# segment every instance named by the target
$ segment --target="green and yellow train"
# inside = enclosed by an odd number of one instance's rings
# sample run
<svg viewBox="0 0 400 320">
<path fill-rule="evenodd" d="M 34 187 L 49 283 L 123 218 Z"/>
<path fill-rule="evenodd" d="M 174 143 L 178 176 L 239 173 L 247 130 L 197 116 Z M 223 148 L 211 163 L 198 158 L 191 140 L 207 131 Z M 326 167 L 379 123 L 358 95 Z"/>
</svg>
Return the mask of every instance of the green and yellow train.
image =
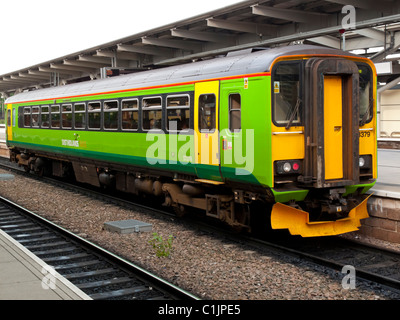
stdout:
<svg viewBox="0 0 400 320">
<path fill-rule="evenodd" d="M 178 215 L 198 209 L 233 226 L 250 230 L 288 229 L 291 234 L 307 237 L 339 234 L 357 230 L 361 219 L 368 217 L 366 192 L 373 186 L 377 176 L 376 111 L 376 73 L 372 61 L 343 51 L 314 46 L 298 45 L 257 51 L 245 54 L 233 54 L 220 58 L 104 79 L 20 93 L 7 99 L 7 143 L 10 150 L 10 159 L 30 171 L 62 177 L 73 176 L 77 181 L 135 194 L 149 194 L 161 198 L 166 206 L 173 206 Z"/>
</svg>

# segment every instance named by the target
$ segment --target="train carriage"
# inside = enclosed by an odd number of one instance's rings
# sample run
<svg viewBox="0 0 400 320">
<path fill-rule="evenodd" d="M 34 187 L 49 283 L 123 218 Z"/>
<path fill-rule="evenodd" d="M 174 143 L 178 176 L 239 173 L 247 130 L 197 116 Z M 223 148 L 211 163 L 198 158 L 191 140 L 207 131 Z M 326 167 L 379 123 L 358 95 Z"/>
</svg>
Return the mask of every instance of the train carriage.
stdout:
<svg viewBox="0 0 400 320">
<path fill-rule="evenodd" d="M 368 217 L 365 194 L 373 185 L 377 176 L 376 117 L 376 73 L 372 61 L 343 51 L 314 46 L 300 45 L 229 55 L 225 57 L 105 79 L 20 93 L 5 100 L 8 112 L 7 139 L 11 160 L 35 172 L 63 177 L 71 175 L 81 182 L 108 187 L 132 194 L 151 194 L 163 199 L 165 205 L 174 207 L 178 215 L 190 212 L 190 208 L 202 209 L 209 216 L 222 220 L 233 226 L 249 229 L 288 229 L 291 234 L 307 237 L 339 234 L 357 230 L 361 219 Z"/>
</svg>

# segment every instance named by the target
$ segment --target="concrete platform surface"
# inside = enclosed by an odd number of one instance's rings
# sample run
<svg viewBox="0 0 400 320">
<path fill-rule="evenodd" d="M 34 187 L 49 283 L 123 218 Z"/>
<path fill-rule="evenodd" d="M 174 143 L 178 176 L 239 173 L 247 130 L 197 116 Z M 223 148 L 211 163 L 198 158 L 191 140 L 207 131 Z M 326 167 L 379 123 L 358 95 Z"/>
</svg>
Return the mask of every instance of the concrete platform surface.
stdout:
<svg viewBox="0 0 400 320">
<path fill-rule="evenodd" d="M 0 141 L 5 141 L 6 137 L 6 132 L 5 125 L 0 125 Z"/>
<path fill-rule="evenodd" d="M 40 259 L 3 231 L 0 229 L 0 300 L 92 300 L 92 299 Z"/>
<path fill-rule="evenodd" d="M 400 150 L 378 149 L 378 177 L 377 181 L 375 185 L 371 190 L 375 196 L 386 197 L 400 199 Z"/>
</svg>

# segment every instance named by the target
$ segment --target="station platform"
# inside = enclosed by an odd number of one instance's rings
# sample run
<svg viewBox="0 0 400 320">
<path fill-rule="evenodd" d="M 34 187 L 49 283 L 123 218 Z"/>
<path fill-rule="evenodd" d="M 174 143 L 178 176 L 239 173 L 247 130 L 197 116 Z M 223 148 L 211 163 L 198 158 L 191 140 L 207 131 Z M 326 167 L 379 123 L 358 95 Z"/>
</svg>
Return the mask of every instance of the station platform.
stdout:
<svg viewBox="0 0 400 320">
<path fill-rule="evenodd" d="M 0 300 L 92 300 L 92 299 L 40 259 L 7 234 L 0 229 Z"/>
<path fill-rule="evenodd" d="M 371 188 L 370 192 L 379 197 L 387 198 L 400 199 L 400 150 L 386 149 L 378 149 L 378 178 L 373 188 Z"/>
</svg>

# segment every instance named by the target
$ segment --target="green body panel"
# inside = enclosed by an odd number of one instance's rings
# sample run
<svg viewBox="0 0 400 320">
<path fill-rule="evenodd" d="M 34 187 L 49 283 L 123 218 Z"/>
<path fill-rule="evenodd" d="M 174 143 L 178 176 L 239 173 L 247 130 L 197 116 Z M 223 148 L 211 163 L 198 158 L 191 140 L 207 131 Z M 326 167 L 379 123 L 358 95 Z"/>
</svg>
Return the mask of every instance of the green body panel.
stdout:
<svg viewBox="0 0 400 320">
<path fill-rule="evenodd" d="M 286 203 L 292 200 L 299 201 L 303 201 L 307 195 L 309 191 L 310 190 L 305 189 L 303 190 L 294 190 L 282 192 L 278 192 L 273 189 L 272 188 L 272 192 L 274 196 L 276 202 Z"/>
<path fill-rule="evenodd" d="M 15 141 L 9 143 L 20 148 L 32 149 L 45 152 L 56 153 L 71 157 L 86 158 L 102 161 L 143 167 L 147 167 L 151 166 L 155 168 L 169 171 L 172 170 L 179 172 L 191 174 L 195 174 L 195 169 L 194 165 L 189 163 L 183 164 L 175 159 L 170 157 L 166 160 L 166 155 L 170 153 L 169 144 L 173 144 L 172 139 L 176 140 L 176 147 L 173 145 L 173 150 L 179 149 L 184 145 L 191 142 L 190 136 L 187 136 L 187 142 L 176 139 L 176 134 L 168 135 L 125 132 L 106 132 L 84 131 L 50 130 L 40 129 L 21 129 L 13 133 Z M 165 139 L 167 149 L 164 143 L 161 139 Z M 75 132 L 78 136 L 73 136 Z M 34 135 L 30 134 L 35 131 Z"/>
<path fill-rule="evenodd" d="M 364 194 L 375 185 L 375 182 L 371 182 L 373 183 L 366 184 L 354 185 L 350 186 L 346 186 L 346 192 L 342 195 L 344 196 L 348 196 L 346 195 L 352 194 L 358 190 L 356 189 L 362 188 L 361 193 L 362 194 Z"/>
<path fill-rule="evenodd" d="M 263 186 L 272 186 L 273 182 L 273 173 L 270 169 L 270 164 L 272 160 L 271 151 L 271 128 L 270 89 L 270 77 L 255 77 L 248 79 L 248 85 L 245 89 L 243 79 L 238 79 L 222 81 L 220 90 L 221 94 L 220 99 L 220 141 L 221 163 L 221 171 L 223 176 L 226 180 L 256 184 L 260 184 Z M 229 129 L 229 96 L 233 94 L 240 94 L 241 100 L 241 131 L 232 133 Z"/>
</svg>

